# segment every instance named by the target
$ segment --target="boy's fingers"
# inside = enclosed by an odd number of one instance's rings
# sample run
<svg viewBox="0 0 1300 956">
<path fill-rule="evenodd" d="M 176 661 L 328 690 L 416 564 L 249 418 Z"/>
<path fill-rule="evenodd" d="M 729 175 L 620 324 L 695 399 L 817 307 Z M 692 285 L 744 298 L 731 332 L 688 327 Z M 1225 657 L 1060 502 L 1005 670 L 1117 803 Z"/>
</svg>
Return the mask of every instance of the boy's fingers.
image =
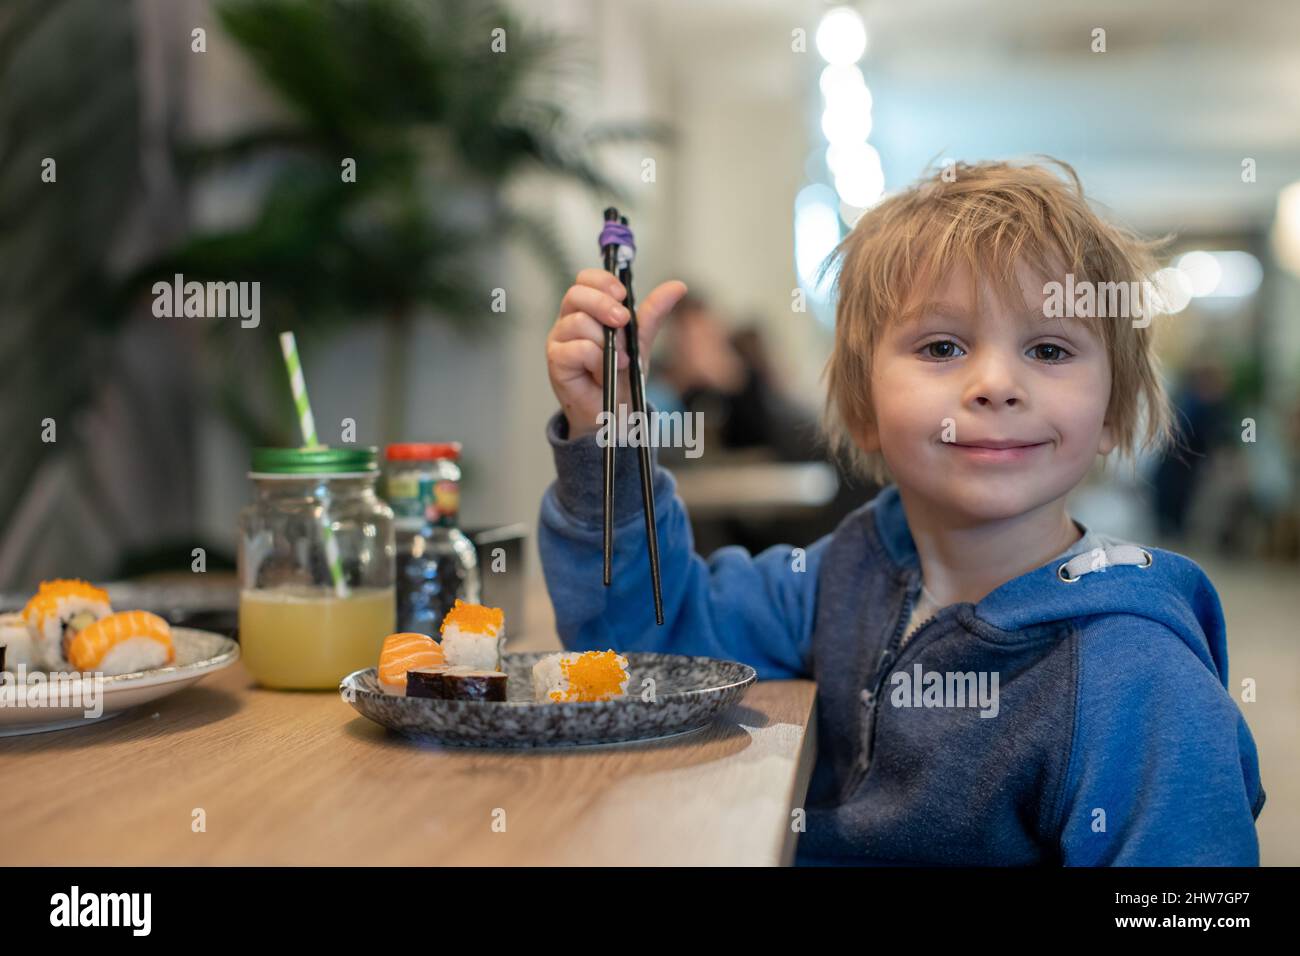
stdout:
<svg viewBox="0 0 1300 956">
<path fill-rule="evenodd" d="M 562 342 L 578 339 L 587 339 L 602 345 L 605 326 L 585 312 L 574 312 L 562 316 L 557 322 L 551 334 L 553 341 Z"/>
<path fill-rule="evenodd" d="M 562 317 L 556 324 L 549 338 L 554 342 L 565 342 L 575 340 L 584 340 L 593 342 L 603 350 L 606 327 L 585 313 L 577 312 Z M 617 333 L 617 363 L 619 368 L 627 367 L 629 361 L 625 347 L 623 334 Z"/>
<path fill-rule="evenodd" d="M 547 345 L 547 355 L 553 376 L 558 383 L 565 383 L 590 376 L 599 384 L 603 384 L 604 352 L 603 345 L 586 338 L 577 338 L 565 341 L 553 340 Z M 622 369 L 627 368 L 629 360 L 625 351 L 621 350 L 617 353 L 617 368 Z"/>
<path fill-rule="evenodd" d="M 603 380 L 603 349 L 595 342 L 588 339 L 575 339 L 567 341 L 553 341 L 547 345 L 547 354 L 552 376 L 559 383 L 566 383 L 581 378 L 594 377 L 599 385 Z"/>
<path fill-rule="evenodd" d="M 613 274 L 603 269 L 589 268 L 581 271 L 577 276 L 575 282 L 579 285 L 585 286 L 602 291 L 617 300 L 623 300 L 627 294 L 623 286 Z"/>
<path fill-rule="evenodd" d="M 560 312 L 561 316 L 575 312 L 583 312 L 605 324 L 616 328 L 626 323 L 630 315 L 626 308 L 605 292 L 582 285 L 575 285 L 568 289 L 562 301 Z"/>
<path fill-rule="evenodd" d="M 688 291 L 686 285 L 679 280 L 670 280 L 659 285 L 641 302 L 637 304 L 638 336 L 643 351 L 648 352 L 661 325 L 664 318 Z"/>
</svg>

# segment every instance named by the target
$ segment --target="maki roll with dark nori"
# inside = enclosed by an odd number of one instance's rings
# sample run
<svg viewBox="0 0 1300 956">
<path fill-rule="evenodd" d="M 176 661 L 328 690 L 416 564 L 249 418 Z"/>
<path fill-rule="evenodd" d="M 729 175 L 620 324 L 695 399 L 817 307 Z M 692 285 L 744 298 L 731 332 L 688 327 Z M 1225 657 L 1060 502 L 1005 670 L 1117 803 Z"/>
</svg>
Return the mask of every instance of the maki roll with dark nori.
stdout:
<svg viewBox="0 0 1300 956">
<path fill-rule="evenodd" d="M 434 667 L 436 668 L 414 669 L 406 672 L 406 696 L 411 697 L 419 697 L 437 699 L 443 699 L 442 674 L 447 667 Z"/>
<path fill-rule="evenodd" d="M 507 675 L 501 672 L 463 667 L 444 667 L 411 670 L 407 672 L 406 696 L 445 700 L 460 700 L 502 702 L 506 700 Z"/>
<path fill-rule="evenodd" d="M 447 692 L 447 699 L 495 702 L 504 702 L 507 698 L 506 688 L 508 679 L 506 674 L 498 671 L 470 669 L 460 672 L 458 668 L 450 668 L 443 676 L 443 685 Z"/>
</svg>

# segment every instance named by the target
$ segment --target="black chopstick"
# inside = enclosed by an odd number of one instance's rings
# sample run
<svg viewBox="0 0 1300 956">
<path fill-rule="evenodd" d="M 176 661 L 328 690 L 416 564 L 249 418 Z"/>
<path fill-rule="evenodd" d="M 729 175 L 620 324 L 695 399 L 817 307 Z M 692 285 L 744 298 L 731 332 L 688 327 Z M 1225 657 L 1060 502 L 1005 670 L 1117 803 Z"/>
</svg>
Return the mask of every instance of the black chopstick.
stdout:
<svg viewBox="0 0 1300 956">
<path fill-rule="evenodd" d="M 626 290 L 625 307 L 629 309 L 630 317 L 625 327 L 625 343 L 629 359 L 630 389 L 634 415 L 639 413 L 641 440 L 638 445 L 642 499 L 656 624 L 664 625 L 660 568 L 653 491 L 653 470 L 650 446 L 651 428 L 646 406 L 644 374 L 640 353 L 631 260 L 618 263 L 618 244 L 603 245 L 606 269 L 615 273 Z M 604 396 L 607 421 L 611 423 L 611 441 L 607 444 L 605 460 L 604 525 L 604 584 L 610 584 L 612 560 L 613 458 L 616 389 L 610 384 L 615 381 L 616 355 L 613 330 L 606 326 L 605 343 L 605 385 Z M 612 207 L 605 211 L 605 222 L 617 221 L 626 228 L 629 221 Z"/>
<path fill-rule="evenodd" d="M 653 476 L 650 446 L 650 424 L 647 412 L 644 388 L 644 370 L 640 359 L 638 327 L 633 289 L 631 264 L 627 263 L 620 269 L 619 278 L 627 292 L 625 306 L 629 309 L 630 317 L 625 330 L 625 342 L 629 358 L 630 388 L 634 414 L 639 412 L 642 440 L 638 446 L 641 486 L 656 624 L 663 625 L 664 621 L 653 489 Z M 620 217 L 620 223 L 627 225 L 627 217 Z"/>
<path fill-rule="evenodd" d="M 606 325 L 604 329 L 603 401 L 605 420 L 609 438 L 604 451 L 603 502 L 603 582 L 606 587 L 611 584 L 612 570 L 614 477 L 616 435 L 617 431 L 616 402 L 617 395 L 616 330 Z M 603 246 L 605 270 L 617 276 L 618 243 L 611 243 Z M 615 207 L 605 209 L 604 217 L 606 222 L 618 221 L 620 215 Z"/>
</svg>

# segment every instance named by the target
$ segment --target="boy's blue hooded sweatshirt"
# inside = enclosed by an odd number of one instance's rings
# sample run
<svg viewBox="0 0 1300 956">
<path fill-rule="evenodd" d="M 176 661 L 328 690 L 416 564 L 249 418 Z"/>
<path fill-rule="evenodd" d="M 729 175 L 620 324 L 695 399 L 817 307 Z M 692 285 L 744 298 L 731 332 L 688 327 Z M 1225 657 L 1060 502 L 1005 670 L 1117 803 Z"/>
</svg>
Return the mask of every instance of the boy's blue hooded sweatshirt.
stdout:
<svg viewBox="0 0 1300 956">
<path fill-rule="evenodd" d="M 806 550 L 775 546 L 755 556 L 736 546 L 721 548 L 706 560 L 695 554 L 686 512 L 669 471 L 654 469 L 665 625 L 654 623 L 635 449 L 619 449 L 613 584 L 602 586 L 601 450 L 592 434 L 570 442 L 562 413 L 547 424 L 558 474 L 542 500 L 539 547 L 559 633 L 566 648 L 669 652 L 740 660 L 755 667 L 760 678 L 812 677 L 818 684 L 818 756 L 806 803 L 808 828 L 799 841 L 798 862 L 939 865 L 1257 865 L 1256 818 L 1264 802 L 1254 741 L 1227 687 L 1228 669 L 1223 615 L 1214 587 L 1192 560 L 1153 548 L 1150 566 L 1118 565 L 1065 582 L 1054 562 L 1007 582 L 978 602 L 950 605 L 901 641 L 920 583 L 919 561 L 896 488 L 889 487 Z M 962 686 L 963 675 L 997 694 L 962 706 L 926 706 L 925 688 Z"/>
</svg>

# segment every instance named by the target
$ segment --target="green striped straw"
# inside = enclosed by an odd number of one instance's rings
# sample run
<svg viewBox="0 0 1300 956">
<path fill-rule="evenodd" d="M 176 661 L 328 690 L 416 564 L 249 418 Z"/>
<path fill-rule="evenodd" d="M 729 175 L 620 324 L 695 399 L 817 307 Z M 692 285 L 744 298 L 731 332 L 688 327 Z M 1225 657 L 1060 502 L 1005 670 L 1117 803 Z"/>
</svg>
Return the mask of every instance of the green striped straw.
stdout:
<svg viewBox="0 0 1300 956">
<path fill-rule="evenodd" d="M 322 447 L 318 439 L 295 339 L 293 332 L 284 332 L 279 337 L 290 381 L 290 385 L 305 447 L 310 448 Z M 337 543 L 328 519 L 322 511 L 322 532 L 328 565 L 336 595 L 341 598 L 349 597 L 349 590 L 344 576 Z"/>
</svg>

